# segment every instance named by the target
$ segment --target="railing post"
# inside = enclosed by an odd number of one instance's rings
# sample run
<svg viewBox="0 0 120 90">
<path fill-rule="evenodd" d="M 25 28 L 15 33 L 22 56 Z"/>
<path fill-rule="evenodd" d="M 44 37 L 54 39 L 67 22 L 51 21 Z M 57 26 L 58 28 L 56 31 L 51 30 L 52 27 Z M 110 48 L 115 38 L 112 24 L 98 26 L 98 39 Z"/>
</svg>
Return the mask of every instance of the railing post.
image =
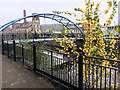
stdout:
<svg viewBox="0 0 120 90">
<path fill-rule="evenodd" d="M 118 90 L 120 89 L 120 62 L 118 62 L 118 70 L 119 68 L 118 73 L 118 88 L 117 86 Z"/>
<path fill-rule="evenodd" d="M 51 50 L 51 76 L 53 76 L 53 63 L 52 60 L 53 62 L 52 58 L 53 54 Z"/>
<path fill-rule="evenodd" d="M 12 40 L 14 40 L 14 34 L 12 34 Z"/>
<path fill-rule="evenodd" d="M 23 65 L 24 63 L 24 47 L 22 43 L 22 53 Z"/>
<path fill-rule="evenodd" d="M 79 66 L 78 71 L 79 81 L 79 85 L 78 83 L 79 87 L 79 90 L 83 90 L 83 55 L 81 54 L 79 54 L 78 64 Z"/>
<path fill-rule="evenodd" d="M 36 71 L 36 46 L 34 42 L 33 47 L 33 69 L 35 73 Z"/>
<path fill-rule="evenodd" d="M 7 40 L 7 49 L 8 59 L 9 57 L 9 44 Z"/>
<path fill-rule="evenodd" d="M 2 36 L 2 53 L 4 56 L 4 44 L 3 33 Z"/>
<path fill-rule="evenodd" d="M 16 61 L 16 49 L 15 40 L 13 40 L 13 49 L 14 57 L 14 61 Z"/>
</svg>

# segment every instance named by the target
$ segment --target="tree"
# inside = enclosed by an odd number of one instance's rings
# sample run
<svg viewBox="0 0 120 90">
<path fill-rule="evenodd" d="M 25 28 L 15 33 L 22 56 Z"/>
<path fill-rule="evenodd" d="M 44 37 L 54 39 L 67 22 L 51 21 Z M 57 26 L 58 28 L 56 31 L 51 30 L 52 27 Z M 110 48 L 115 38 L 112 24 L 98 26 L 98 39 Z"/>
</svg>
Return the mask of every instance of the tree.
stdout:
<svg viewBox="0 0 120 90">
<path fill-rule="evenodd" d="M 96 57 L 107 58 L 116 60 L 120 60 L 119 54 L 120 52 L 118 50 L 118 46 L 116 46 L 117 41 L 113 38 L 116 37 L 118 37 L 117 36 L 119 29 L 116 25 L 116 29 L 113 29 L 113 31 L 117 34 L 115 35 L 106 29 L 105 31 L 102 30 L 100 24 L 100 15 L 103 14 L 108 14 L 112 9 L 112 11 L 109 17 L 105 23 L 105 27 L 107 27 L 111 25 L 111 22 L 115 16 L 116 11 L 117 7 L 117 1 L 114 0 L 112 1 L 107 2 L 108 6 L 108 8 L 103 12 L 102 13 L 100 12 L 99 11 L 100 4 L 101 2 L 97 4 L 93 3 L 95 2 L 90 0 L 85 0 L 85 3 L 86 7 L 84 11 L 82 8 L 75 8 L 73 9 L 77 12 L 80 12 L 83 16 L 82 15 L 82 19 L 75 19 L 78 21 L 84 26 L 86 26 L 86 31 L 84 32 L 85 34 L 84 47 L 79 47 L 79 50 L 82 50 L 84 55 L 83 57 L 84 59 L 84 63 L 89 63 L 89 59 L 85 59 L 87 57 L 85 56 Z M 63 30 L 61 30 L 63 36 L 64 36 L 63 40 L 61 40 L 57 39 L 57 37 L 53 34 L 54 35 L 56 39 L 54 39 L 59 42 L 60 42 L 60 46 L 64 48 L 62 49 L 58 49 L 60 53 L 68 54 L 68 57 L 70 57 L 69 53 L 70 54 L 71 53 L 78 55 L 76 57 L 76 61 L 78 61 L 79 54 L 77 46 L 74 42 L 74 41 L 67 37 L 68 36 L 70 31 L 75 31 L 73 30 L 68 30 L 68 29 L 63 27 Z M 108 61 L 107 61 L 94 60 L 90 62 L 92 63 L 96 63 L 100 65 L 109 66 L 113 66 L 111 65 L 116 64 L 116 62 L 112 63 Z M 65 14 L 76 17 L 77 15 L 78 14 L 62 11 L 64 12 L 57 11 L 53 11 L 53 13 L 60 14 Z M 112 38 L 112 40 L 108 41 L 104 39 L 104 37 L 103 33 L 107 33 L 109 34 L 109 38 Z M 80 38 L 80 35 L 76 35 L 76 40 L 79 36 Z M 89 66 L 88 69 L 90 69 L 91 66 Z M 85 72 L 85 67 L 83 69 Z M 100 68 L 97 69 L 100 70 Z M 92 72 L 91 71 L 91 70 L 88 71 Z M 106 71 L 109 72 L 109 70 Z M 82 75 L 85 76 L 85 74 Z M 52 30 L 51 31 L 52 33 Z M 119 35 L 118 36 L 119 38 Z M 88 75 L 88 72 L 87 73 Z"/>
</svg>

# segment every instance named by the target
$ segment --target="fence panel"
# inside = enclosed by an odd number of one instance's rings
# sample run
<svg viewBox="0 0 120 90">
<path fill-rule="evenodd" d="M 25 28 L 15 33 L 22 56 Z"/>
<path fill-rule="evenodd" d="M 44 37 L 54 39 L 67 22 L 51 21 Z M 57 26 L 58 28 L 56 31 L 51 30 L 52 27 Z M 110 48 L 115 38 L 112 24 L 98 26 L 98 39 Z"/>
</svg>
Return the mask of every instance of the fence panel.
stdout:
<svg viewBox="0 0 120 90">
<path fill-rule="evenodd" d="M 9 45 L 9 57 L 12 58 L 14 57 L 13 45 L 14 44 L 10 42 Z"/>
<path fill-rule="evenodd" d="M 22 62 L 22 58 L 23 60 L 22 55 L 22 44 L 16 44 L 16 60 L 19 60 L 17 61 Z"/>
<path fill-rule="evenodd" d="M 51 52 L 44 49 L 42 49 L 38 46 L 36 46 L 36 53 L 37 65 L 37 69 L 39 69 L 39 70 L 49 74 L 51 74 Z"/>
<path fill-rule="evenodd" d="M 24 64 L 28 66 L 33 67 L 33 45 L 24 44 L 23 46 L 24 46 L 23 50 L 24 48 Z"/>
<path fill-rule="evenodd" d="M 103 89 L 101 88 L 118 89 L 119 87 L 119 83 L 120 83 L 119 81 L 120 77 L 119 79 L 120 75 L 120 69 L 118 65 L 119 65 L 120 61 L 116 60 L 107 59 L 94 57 L 86 57 L 84 61 L 84 66 L 83 64 L 84 69 L 83 73 L 84 71 L 83 77 L 84 75 L 84 80 L 85 88 L 91 89 L 92 88 L 99 88 Z"/>
<path fill-rule="evenodd" d="M 36 51 L 37 49 L 36 53 L 37 61 L 37 69 L 50 75 L 64 82 L 69 85 L 71 85 L 75 87 L 78 87 L 78 64 L 75 59 L 66 57 L 63 56 L 65 55 L 59 54 L 57 52 L 50 50 L 45 49 L 41 49 L 40 46 L 37 46 Z"/>
</svg>

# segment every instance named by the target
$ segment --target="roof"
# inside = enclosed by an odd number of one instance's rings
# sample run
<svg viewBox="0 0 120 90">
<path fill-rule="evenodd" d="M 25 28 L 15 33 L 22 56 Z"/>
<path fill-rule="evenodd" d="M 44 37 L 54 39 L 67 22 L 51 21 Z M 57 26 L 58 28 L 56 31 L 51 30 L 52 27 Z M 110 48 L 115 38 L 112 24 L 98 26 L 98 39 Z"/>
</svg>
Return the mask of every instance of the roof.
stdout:
<svg viewBox="0 0 120 90">
<path fill-rule="evenodd" d="M 15 33 L 17 31 L 15 30 L 17 29 L 8 27 L 2 32 L 5 33 Z"/>
<path fill-rule="evenodd" d="M 12 28 L 21 27 L 25 27 L 25 23 L 24 22 L 22 23 L 14 23 L 13 25 L 14 27 Z M 26 22 L 26 26 L 29 27 L 32 23 L 32 21 L 28 21 L 30 22 Z"/>
<path fill-rule="evenodd" d="M 3 33 L 9 33 L 13 30 L 9 27 L 8 27 L 4 29 Z"/>
</svg>

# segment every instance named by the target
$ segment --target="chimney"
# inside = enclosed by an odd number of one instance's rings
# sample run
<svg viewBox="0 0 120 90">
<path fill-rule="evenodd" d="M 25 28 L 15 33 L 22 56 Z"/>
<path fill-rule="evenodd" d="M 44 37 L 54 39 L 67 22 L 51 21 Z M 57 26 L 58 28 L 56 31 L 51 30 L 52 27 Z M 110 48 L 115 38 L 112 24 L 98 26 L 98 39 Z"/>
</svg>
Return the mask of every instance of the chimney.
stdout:
<svg viewBox="0 0 120 90">
<path fill-rule="evenodd" d="M 26 17 L 26 10 L 23 10 L 24 17 Z M 24 24 L 26 24 L 26 19 L 24 19 Z"/>
</svg>

